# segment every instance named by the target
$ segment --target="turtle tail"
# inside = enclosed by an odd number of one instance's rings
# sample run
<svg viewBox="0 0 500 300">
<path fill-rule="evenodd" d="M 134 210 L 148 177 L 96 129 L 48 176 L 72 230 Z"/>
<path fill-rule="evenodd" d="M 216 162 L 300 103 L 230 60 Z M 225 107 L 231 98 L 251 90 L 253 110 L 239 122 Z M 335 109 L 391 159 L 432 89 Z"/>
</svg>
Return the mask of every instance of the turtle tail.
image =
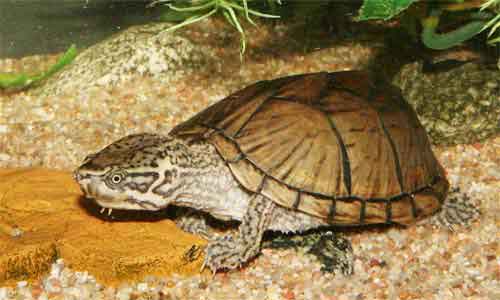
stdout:
<svg viewBox="0 0 500 300">
<path fill-rule="evenodd" d="M 431 219 L 431 224 L 447 228 L 454 231 L 454 226 L 458 225 L 461 226 L 469 226 L 474 221 L 478 219 L 480 215 L 480 211 L 475 203 L 471 199 L 467 193 L 461 191 L 460 188 L 456 187 L 450 190 L 446 199 L 440 211 L 435 214 Z"/>
</svg>

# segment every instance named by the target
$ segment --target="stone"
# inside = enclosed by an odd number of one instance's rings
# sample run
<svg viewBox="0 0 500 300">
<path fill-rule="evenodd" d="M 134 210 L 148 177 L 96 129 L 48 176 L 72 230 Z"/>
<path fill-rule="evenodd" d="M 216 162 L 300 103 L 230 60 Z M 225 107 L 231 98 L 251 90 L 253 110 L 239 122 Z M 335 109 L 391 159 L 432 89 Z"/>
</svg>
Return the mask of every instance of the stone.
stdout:
<svg viewBox="0 0 500 300">
<path fill-rule="evenodd" d="M 63 71 L 49 78 L 42 87 L 31 90 L 35 95 L 39 94 L 52 96 L 69 90 L 84 91 L 92 87 L 107 88 L 128 81 L 132 81 L 144 76 L 158 79 L 161 84 L 168 84 L 172 81 L 183 76 L 187 72 L 203 68 L 215 60 L 213 50 L 201 44 L 197 44 L 185 36 L 165 31 L 173 24 L 165 23 L 152 23 L 144 25 L 133 26 L 98 43 L 82 51 L 71 64 L 65 67 Z"/>
<path fill-rule="evenodd" d="M 78 185 L 73 181 L 70 172 L 36 168 L 31 169 L 0 169 L 0 222 L 7 228 L 15 223 L 23 232 L 21 236 L 15 237 L 0 231 L 0 286 L 12 285 L 21 280 L 33 281 L 48 273 L 52 264 L 59 258 L 63 258 L 66 266 L 76 271 L 87 271 L 95 276 L 98 281 L 107 285 L 112 285 L 127 281 L 140 280 L 147 275 L 166 276 L 175 273 L 182 275 L 194 274 L 199 272 L 204 255 L 193 256 L 185 254 L 202 249 L 206 243 L 202 239 L 179 230 L 171 220 L 167 219 L 164 214 L 140 214 L 136 212 L 116 211 L 110 216 L 100 214 L 98 207 L 82 198 Z"/>
<path fill-rule="evenodd" d="M 469 62 L 447 71 L 426 73 L 422 71 L 423 66 L 422 62 L 415 62 L 404 66 L 394 79 L 394 83 L 402 89 L 403 96 L 415 109 L 433 144 L 449 145 L 480 142 L 500 133 L 500 70 L 489 67 L 483 63 L 477 62 Z"/>
</svg>

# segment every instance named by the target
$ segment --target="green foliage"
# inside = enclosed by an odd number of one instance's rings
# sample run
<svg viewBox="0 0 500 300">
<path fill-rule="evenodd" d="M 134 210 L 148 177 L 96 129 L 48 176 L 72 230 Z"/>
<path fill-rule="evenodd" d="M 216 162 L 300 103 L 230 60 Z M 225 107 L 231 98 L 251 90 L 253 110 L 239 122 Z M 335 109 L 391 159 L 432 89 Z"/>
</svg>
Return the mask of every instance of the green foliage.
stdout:
<svg viewBox="0 0 500 300">
<path fill-rule="evenodd" d="M 488 37 L 490 38 L 489 43 L 500 43 L 500 36 L 498 33 L 500 26 L 500 0 L 487 0 L 481 7 L 481 12 L 478 14 L 477 4 L 463 0 L 452 0 L 447 2 L 433 1 L 428 1 L 427 4 L 430 8 L 430 14 L 421 20 L 423 27 L 421 38 L 424 44 L 431 49 L 446 49 L 457 45 L 473 37 L 484 30 L 489 30 Z M 417 0 L 364 0 L 364 3 L 359 13 L 358 20 L 382 19 L 387 20 L 392 18 L 406 9 Z M 442 33 L 437 33 L 441 10 L 446 10 L 448 5 L 454 5 L 453 11 L 466 11 L 469 17 L 469 22 L 458 28 L 450 32 Z M 490 11 L 496 9 L 497 16 L 493 17 L 484 10 Z"/>
<path fill-rule="evenodd" d="M 436 31 L 439 24 L 439 18 L 442 12 L 440 9 L 432 9 L 428 17 L 427 17 L 422 20 L 422 35 L 421 33 L 422 43 L 429 48 L 439 50 L 447 49 L 460 44 L 465 41 L 473 37 L 483 30 L 482 29 L 486 23 L 485 21 L 481 19 L 482 15 L 478 15 L 477 21 L 471 14 L 470 18 L 470 22 L 456 29 L 446 33 L 437 33 Z"/>
<path fill-rule="evenodd" d="M 241 35 L 240 57 L 246 50 L 246 40 L 245 31 L 241 23 L 241 19 L 247 20 L 250 24 L 255 25 L 251 17 L 277 18 L 288 15 L 303 16 L 313 20 L 322 14 L 331 13 L 325 9 L 325 5 L 336 0 L 317 0 L 313 1 L 303 0 L 220 0 L 159 0 L 153 3 L 165 4 L 169 9 L 163 16 L 163 20 L 178 23 L 166 31 L 172 31 L 207 18 L 216 14 L 222 15 Z M 422 9 L 429 11 L 426 17 L 418 16 L 418 20 L 422 23 L 423 27 L 421 38 L 425 45 L 433 49 L 446 49 L 459 44 L 471 38 L 482 31 L 488 30 L 489 43 L 500 43 L 500 0 L 486 0 L 479 11 L 480 4 L 475 1 L 459 0 L 450 0 L 446 1 L 432 0 L 430 1 L 420 1 Z M 402 13 L 419 0 L 364 0 L 363 4 L 359 11 L 357 20 L 362 21 L 378 19 L 388 20 Z M 441 32 L 438 27 L 440 21 L 446 26 L 448 18 L 440 19 L 441 15 L 431 15 L 437 11 L 446 11 L 450 13 L 444 15 L 464 15 L 469 18 L 464 25 L 450 32 Z M 254 7 L 263 7 L 265 3 L 274 14 L 267 14 Z M 411 15 L 407 14 L 401 16 L 403 25 Z M 497 13 L 492 15 L 492 11 Z M 286 4 L 279 7 L 282 3 Z"/>
<path fill-rule="evenodd" d="M 246 38 L 244 30 L 239 19 L 243 16 L 250 24 L 257 26 L 250 17 L 253 16 L 268 18 L 278 18 L 281 16 L 268 14 L 250 8 L 249 3 L 255 0 L 178 0 L 159 0 L 153 4 L 163 3 L 171 10 L 164 15 L 162 19 L 166 21 L 180 21 L 182 22 L 171 27 L 166 31 L 173 31 L 177 29 L 202 20 L 207 18 L 215 14 L 222 14 L 226 19 L 240 34 L 240 55 L 241 59 L 246 47 Z M 268 3 L 280 3 L 280 0 L 267 0 Z"/>
<path fill-rule="evenodd" d="M 358 20 L 363 21 L 373 19 L 380 19 L 387 20 L 392 18 L 397 15 L 401 12 L 409 7 L 415 0 L 365 0 L 364 3 L 359 12 Z"/>
<path fill-rule="evenodd" d="M 481 6 L 481 11 L 488 9 L 494 10 L 496 12 L 496 16 L 489 21 L 489 22 L 485 24 L 482 30 L 489 30 L 488 35 L 489 40 L 488 42 L 492 44 L 496 43 L 500 43 L 500 0 L 490 0 L 486 2 Z"/>
<path fill-rule="evenodd" d="M 18 89 L 22 89 L 30 87 L 51 76 L 73 61 L 77 54 L 76 46 L 72 45 L 65 53 L 65 54 L 60 57 L 57 62 L 46 71 L 35 75 L 22 74 L 0 73 L 0 89 L 5 89 L 9 88 Z"/>
</svg>

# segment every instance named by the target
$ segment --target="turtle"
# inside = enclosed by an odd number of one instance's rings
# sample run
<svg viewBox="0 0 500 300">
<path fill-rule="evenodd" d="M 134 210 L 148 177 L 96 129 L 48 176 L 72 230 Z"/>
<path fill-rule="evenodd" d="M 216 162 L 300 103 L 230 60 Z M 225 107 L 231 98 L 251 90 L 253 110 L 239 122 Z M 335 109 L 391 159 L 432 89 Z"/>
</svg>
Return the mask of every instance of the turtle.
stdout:
<svg viewBox="0 0 500 300">
<path fill-rule="evenodd" d="M 318 228 L 355 227 L 382 224 L 407 226 L 446 207 L 446 201 L 450 186 L 443 168 L 434 155 L 426 133 L 413 109 L 403 98 L 398 88 L 363 71 L 342 71 L 301 74 L 257 82 L 217 102 L 170 130 L 167 134 L 145 133 L 131 134 L 112 143 L 96 153 L 87 156 L 73 174 L 86 197 L 106 209 L 122 209 L 156 211 L 170 206 L 185 207 L 187 212 L 176 220 L 183 230 L 202 235 L 208 239 L 203 266 L 213 271 L 238 269 L 260 253 L 264 233 L 269 230 L 284 233 L 299 233 Z M 237 232 L 215 236 L 207 224 L 205 214 L 223 221 L 235 221 L 239 224 Z M 475 208 L 454 201 L 447 218 L 452 223 L 463 223 L 470 219 Z M 350 245 L 341 241 L 330 245 L 338 248 L 335 255 L 344 264 L 343 269 L 353 272 L 348 263 Z M 334 241 L 338 236 L 329 234 Z M 313 251 L 326 247 L 318 246 Z"/>
</svg>

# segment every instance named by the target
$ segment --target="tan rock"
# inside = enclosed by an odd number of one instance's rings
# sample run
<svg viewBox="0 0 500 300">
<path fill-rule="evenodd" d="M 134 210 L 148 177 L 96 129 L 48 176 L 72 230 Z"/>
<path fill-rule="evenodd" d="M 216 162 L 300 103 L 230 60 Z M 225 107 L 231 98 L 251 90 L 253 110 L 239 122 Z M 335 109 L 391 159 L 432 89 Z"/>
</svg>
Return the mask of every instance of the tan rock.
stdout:
<svg viewBox="0 0 500 300">
<path fill-rule="evenodd" d="M 40 277 L 48 272 L 52 263 L 58 258 L 63 258 L 66 265 L 74 270 L 87 271 L 96 276 L 97 280 L 107 285 L 113 285 L 125 281 L 139 280 L 147 275 L 165 276 L 174 273 L 186 275 L 198 272 L 202 262 L 204 241 L 177 229 L 174 223 L 158 213 L 115 211 L 110 217 L 99 214 L 99 208 L 82 198 L 78 185 L 73 181 L 69 172 L 41 169 L 0 169 L 0 221 L 3 225 L 0 229 L 0 286 L 8 285 L 20 280 L 32 280 Z M 25 232 L 19 237 L 14 237 L 1 231 L 8 230 L 14 223 Z"/>
</svg>

